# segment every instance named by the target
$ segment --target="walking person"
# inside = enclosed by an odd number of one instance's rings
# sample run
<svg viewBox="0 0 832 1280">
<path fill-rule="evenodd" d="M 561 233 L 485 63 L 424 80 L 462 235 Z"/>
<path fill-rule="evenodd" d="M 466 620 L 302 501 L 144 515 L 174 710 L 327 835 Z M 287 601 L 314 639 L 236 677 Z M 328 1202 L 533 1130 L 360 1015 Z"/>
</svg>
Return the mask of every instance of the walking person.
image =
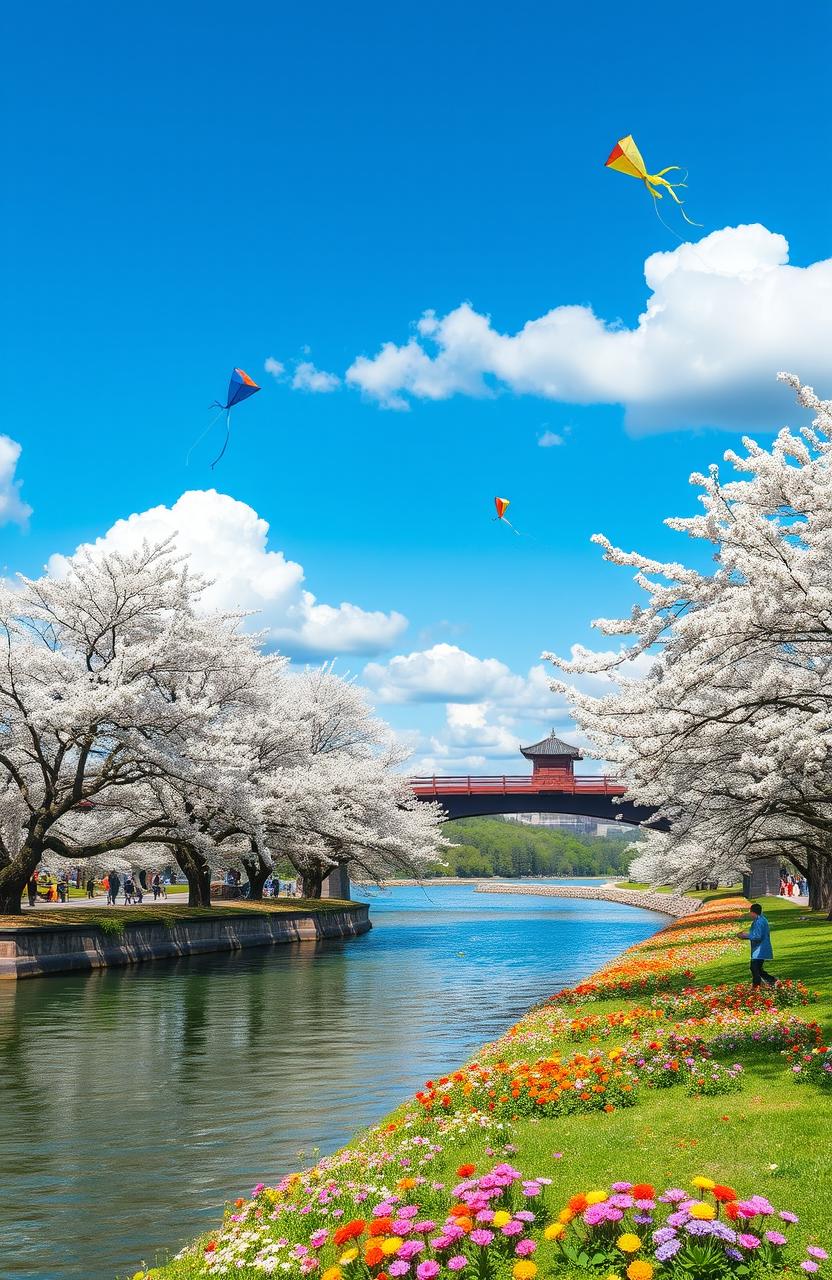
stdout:
<svg viewBox="0 0 832 1280">
<path fill-rule="evenodd" d="M 151 883 L 154 901 L 155 901 L 159 898 L 161 890 L 161 883 L 159 873 L 157 872 L 153 875 Z"/>
<path fill-rule="evenodd" d="M 27 890 L 29 906 L 34 907 L 37 900 L 37 878 L 36 874 L 31 877 L 27 883 Z"/>
<path fill-rule="evenodd" d="M 91 875 L 86 881 L 86 895 L 88 899 L 93 899 L 95 892 L 95 880 Z"/>
<path fill-rule="evenodd" d="M 117 897 L 121 883 L 120 878 L 116 872 L 112 871 L 109 876 L 108 895 L 107 901 L 109 905 L 117 905 Z"/>
<path fill-rule="evenodd" d="M 773 951 L 770 938 L 770 926 L 761 906 L 755 903 L 750 908 L 752 923 L 749 929 L 738 936 L 745 940 L 749 940 L 751 947 L 750 967 L 753 987 L 757 988 L 763 983 L 769 986 L 775 986 L 778 979 L 764 970 L 765 961 L 773 958 Z"/>
</svg>

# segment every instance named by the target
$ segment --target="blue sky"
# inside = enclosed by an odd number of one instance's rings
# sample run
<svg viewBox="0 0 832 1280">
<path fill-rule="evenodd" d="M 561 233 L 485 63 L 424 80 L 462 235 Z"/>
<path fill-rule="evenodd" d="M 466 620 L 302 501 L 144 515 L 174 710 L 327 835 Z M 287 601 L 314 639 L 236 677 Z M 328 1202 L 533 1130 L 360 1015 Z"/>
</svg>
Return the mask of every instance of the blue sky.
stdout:
<svg viewBox="0 0 832 1280">
<path fill-rule="evenodd" d="M 212 487 L 268 522 L 268 547 L 241 507 L 208 499 L 175 510 L 222 579 L 223 601 L 235 598 L 235 564 L 249 563 L 240 602 L 261 598 L 274 637 L 300 660 L 338 653 L 340 669 L 365 672 L 384 714 L 411 739 L 425 767 L 499 772 L 514 765 L 510 743 L 568 723 L 526 680 L 541 651 L 591 640 L 590 618 L 630 608 L 634 587 L 588 543 L 594 530 L 662 556 L 685 553 L 660 520 L 692 506 L 687 473 L 718 458 L 746 422 L 762 432 L 798 417 L 773 375 L 785 364 L 832 392 L 828 276 L 821 270 L 785 277 L 774 236 L 786 237 L 790 262 L 801 269 L 830 259 L 829 185 L 822 132 L 828 117 L 825 58 L 831 23 L 823 2 L 780 8 L 700 4 L 694 12 L 648 2 L 624 14 L 619 5 L 477 4 L 171 4 L 148 3 L 138 10 L 98 3 L 18 14 L 15 53 L 6 70 L 8 199 L 2 216 L 10 257 L 3 346 L 7 359 L 2 430 L 22 447 L 15 475 L 32 516 L 0 528 L 5 569 L 32 573 L 130 516 Z M 666 285 L 644 284 L 649 255 L 683 253 L 639 185 L 602 164 L 617 138 L 632 131 L 652 169 L 677 162 L 689 169 L 688 211 L 704 228 L 694 233 L 663 200 L 662 213 L 684 238 L 760 223 L 758 237 L 706 243 Z M 557 306 L 591 307 L 604 332 L 549 338 L 540 360 L 521 343 L 517 376 L 497 374 L 465 325 L 438 366 L 436 336 L 412 328 L 426 310 L 441 318 L 467 301 L 490 335 L 513 335 Z M 230 450 L 213 474 L 209 464 L 220 427 L 185 466 L 185 455 L 237 363 L 264 385 L 236 414 Z M 348 369 L 412 338 L 425 354 L 430 387 L 385 376 L 385 396 L 409 407 L 390 410 Z M 618 402 L 616 388 L 634 368 L 625 343 L 652 292 L 664 326 Z M 509 496 L 520 539 L 491 521 L 494 494 Z M 340 381 L 331 391 L 295 389 L 309 363 Z M 441 648 L 504 665 L 521 683 Z M 257 576 L 271 567 L 284 576 L 276 598 Z M 695 379 L 718 358 L 725 364 L 702 389 Z M 268 357 L 285 366 L 280 380 L 264 371 Z M 11 463 L 4 474 L 14 517 Z M 564 442 L 540 448 L 546 430 Z"/>
</svg>

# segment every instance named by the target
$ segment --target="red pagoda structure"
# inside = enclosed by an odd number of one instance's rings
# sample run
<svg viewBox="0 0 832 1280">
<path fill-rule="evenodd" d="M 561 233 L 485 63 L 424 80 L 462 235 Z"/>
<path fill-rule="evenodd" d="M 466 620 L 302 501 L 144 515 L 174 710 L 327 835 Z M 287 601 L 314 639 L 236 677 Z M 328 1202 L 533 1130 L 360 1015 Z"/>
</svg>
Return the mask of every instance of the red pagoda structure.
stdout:
<svg viewBox="0 0 832 1280">
<path fill-rule="evenodd" d="M 553 729 L 550 735 L 542 741 L 520 749 L 523 756 L 532 761 L 533 777 L 541 781 L 550 776 L 554 779 L 563 778 L 564 774 L 574 777 L 574 762 L 583 758 L 580 750 L 558 738 Z"/>
</svg>

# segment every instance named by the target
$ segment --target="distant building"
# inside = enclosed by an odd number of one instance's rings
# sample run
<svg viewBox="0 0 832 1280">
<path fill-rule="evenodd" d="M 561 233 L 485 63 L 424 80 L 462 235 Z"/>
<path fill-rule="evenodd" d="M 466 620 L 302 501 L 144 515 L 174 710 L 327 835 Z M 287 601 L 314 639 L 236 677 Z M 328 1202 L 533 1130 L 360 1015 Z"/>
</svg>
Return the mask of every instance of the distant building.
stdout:
<svg viewBox="0 0 832 1280">
<path fill-rule="evenodd" d="M 579 749 L 557 738 L 554 728 L 547 738 L 530 746 L 520 748 L 522 756 L 532 761 L 534 775 L 574 775 L 574 762 L 583 758 Z"/>
</svg>

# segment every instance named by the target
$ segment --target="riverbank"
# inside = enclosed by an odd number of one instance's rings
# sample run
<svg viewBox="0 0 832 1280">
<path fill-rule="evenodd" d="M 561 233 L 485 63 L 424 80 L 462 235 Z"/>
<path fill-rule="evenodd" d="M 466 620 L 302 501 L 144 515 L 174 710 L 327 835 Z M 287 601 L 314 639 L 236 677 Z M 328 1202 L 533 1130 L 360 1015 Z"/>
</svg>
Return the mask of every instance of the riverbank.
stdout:
<svg viewBox="0 0 832 1280">
<path fill-rule="evenodd" d="M 830 925 L 783 902 L 768 901 L 780 977 L 817 984 L 818 998 L 792 981 L 764 1000 L 751 997 L 747 985 L 747 946 L 735 938 L 746 904 L 717 895 L 698 912 L 668 926 L 582 982 L 532 1010 L 465 1068 L 433 1081 L 373 1130 L 303 1175 L 295 1175 L 234 1205 L 224 1225 L 165 1266 L 137 1274 L 175 1280 L 232 1273 L 245 1279 L 280 1269 L 295 1277 L 321 1272 L 331 1280 L 346 1278 L 353 1258 L 362 1256 L 361 1273 L 376 1277 L 389 1265 L 419 1260 L 419 1280 L 485 1266 L 518 1280 L 532 1280 L 538 1267 L 547 1275 L 585 1275 L 588 1266 L 568 1254 L 569 1241 L 590 1230 L 581 1205 L 611 1203 L 613 1183 L 642 1181 L 641 1198 L 656 1208 L 625 1209 L 628 1251 L 612 1243 L 608 1268 L 636 1280 L 652 1280 L 654 1269 L 665 1275 L 647 1219 L 665 1220 L 667 1204 L 650 1198 L 672 1184 L 703 1209 L 684 1214 L 669 1235 L 687 1248 L 686 1222 L 709 1222 L 714 1216 L 713 1183 L 744 1206 L 754 1194 L 787 1214 L 773 1224 L 793 1238 L 787 1256 L 794 1268 L 808 1243 L 828 1247 L 832 1192 L 826 1175 L 832 1152 L 823 1083 L 803 1083 L 781 1050 L 799 1042 L 817 1065 L 811 1047 L 832 1028 L 829 958 Z M 506 1209 L 497 1226 L 480 1218 L 482 1242 L 458 1205 L 479 1193 L 489 1212 Z M 767 1222 L 758 1207 L 745 1221 L 746 1242 L 737 1249 L 744 1266 L 753 1260 Z M 430 1220 L 429 1237 L 412 1230 L 421 1219 Z"/>
<path fill-rule="evenodd" d="M 0 980 L 19 980 L 85 970 L 132 965 L 149 961 L 292 943 L 359 936 L 371 929 L 368 904 L 330 900 L 282 901 L 197 908 L 169 903 L 103 909 L 68 907 L 28 911 L 23 916 L 0 916 Z"/>
<path fill-rule="evenodd" d="M 614 883 L 603 883 L 599 885 L 525 885 L 512 882 L 485 882 L 478 883 L 476 891 L 480 893 L 510 893 L 537 896 L 609 901 L 662 913 L 675 918 L 681 918 L 699 909 L 700 901 L 686 895 L 645 890 L 621 889 Z"/>
</svg>

